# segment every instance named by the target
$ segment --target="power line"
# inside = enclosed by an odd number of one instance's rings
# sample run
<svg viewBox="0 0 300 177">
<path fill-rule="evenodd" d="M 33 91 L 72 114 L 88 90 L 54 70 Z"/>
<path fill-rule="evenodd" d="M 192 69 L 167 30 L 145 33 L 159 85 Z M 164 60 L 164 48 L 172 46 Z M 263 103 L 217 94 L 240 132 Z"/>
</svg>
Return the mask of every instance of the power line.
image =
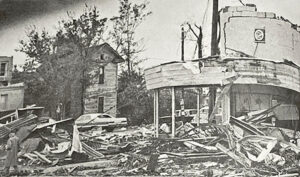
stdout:
<svg viewBox="0 0 300 177">
<path fill-rule="evenodd" d="M 246 5 L 241 1 L 243 0 L 239 0 L 240 3 L 244 6 Z"/>
</svg>

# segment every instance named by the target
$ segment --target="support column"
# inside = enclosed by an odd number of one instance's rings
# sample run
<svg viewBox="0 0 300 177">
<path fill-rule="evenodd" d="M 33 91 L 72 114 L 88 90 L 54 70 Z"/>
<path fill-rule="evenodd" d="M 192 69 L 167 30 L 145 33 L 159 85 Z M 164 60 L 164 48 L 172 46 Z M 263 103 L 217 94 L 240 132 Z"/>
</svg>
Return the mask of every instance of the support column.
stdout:
<svg viewBox="0 0 300 177">
<path fill-rule="evenodd" d="M 155 132 L 156 130 L 155 134 L 158 139 L 159 133 L 159 89 L 156 89 L 155 92 L 155 111 L 156 109 L 155 114 L 155 120 L 156 118 L 155 124 L 156 122 L 155 128 Z"/>
<path fill-rule="evenodd" d="M 175 133 L 176 130 L 175 127 L 176 129 L 175 124 L 175 87 L 172 87 L 171 90 L 172 94 L 171 92 L 172 96 L 172 138 L 175 138 L 176 131 Z"/>
<path fill-rule="evenodd" d="M 222 124 L 229 124 L 230 118 L 230 89 L 228 92 L 224 94 L 223 98 L 222 113 Z"/>
<path fill-rule="evenodd" d="M 201 93 L 200 89 L 197 89 L 197 128 L 200 124 L 200 97 Z"/>
<path fill-rule="evenodd" d="M 208 113 L 209 117 L 210 117 L 213 111 L 214 105 L 215 107 L 216 95 L 216 87 L 214 86 L 210 86 L 209 89 L 209 95 L 210 93 L 209 98 L 209 115 Z M 208 120 L 209 122 L 212 120 Z"/>
<path fill-rule="evenodd" d="M 153 112 L 154 110 L 153 115 L 153 125 L 155 129 L 154 129 L 156 133 L 156 90 L 154 90 L 153 103 Z"/>
</svg>

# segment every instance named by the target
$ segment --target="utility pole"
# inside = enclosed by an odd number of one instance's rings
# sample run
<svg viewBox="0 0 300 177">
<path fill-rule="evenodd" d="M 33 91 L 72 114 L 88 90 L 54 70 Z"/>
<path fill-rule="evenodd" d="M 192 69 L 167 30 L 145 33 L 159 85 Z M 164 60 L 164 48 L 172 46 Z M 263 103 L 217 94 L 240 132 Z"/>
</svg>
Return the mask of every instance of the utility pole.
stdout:
<svg viewBox="0 0 300 177">
<path fill-rule="evenodd" d="M 184 36 L 185 38 L 184 31 L 184 27 L 182 27 L 181 30 L 181 60 L 184 61 Z"/>
<path fill-rule="evenodd" d="M 218 53 L 217 33 L 218 23 L 219 16 L 218 11 L 218 0 L 213 0 L 213 6 L 212 21 L 212 25 L 211 42 L 211 56 L 217 55 Z M 215 105 L 216 93 L 216 87 L 212 86 L 210 87 L 209 88 L 209 94 L 210 92 L 209 99 L 209 116 L 210 116 L 212 112 Z M 209 122 L 211 121 L 210 119 Z"/>
<path fill-rule="evenodd" d="M 181 30 L 181 61 L 184 61 L 184 40 L 185 36 L 184 31 L 184 27 L 182 27 Z M 183 114 L 182 110 L 183 112 L 184 110 L 184 87 L 182 87 L 181 92 L 181 102 L 180 100 L 181 108 L 181 117 Z"/>
<path fill-rule="evenodd" d="M 211 43 L 211 56 L 216 55 L 218 54 L 218 50 L 217 35 L 218 21 L 219 17 L 218 10 L 218 0 L 213 0 L 213 7 L 212 22 L 212 26 Z"/>
</svg>

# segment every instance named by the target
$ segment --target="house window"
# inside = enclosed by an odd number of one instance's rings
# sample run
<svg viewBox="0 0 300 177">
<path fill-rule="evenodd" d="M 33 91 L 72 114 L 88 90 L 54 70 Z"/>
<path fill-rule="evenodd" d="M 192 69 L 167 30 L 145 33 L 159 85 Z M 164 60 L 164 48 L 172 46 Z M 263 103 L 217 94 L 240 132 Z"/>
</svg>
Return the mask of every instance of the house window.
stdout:
<svg viewBox="0 0 300 177">
<path fill-rule="evenodd" d="M 98 113 L 104 113 L 104 97 L 98 97 Z"/>
<path fill-rule="evenodd" d="M 6 74 L 6 72 L 7 68 L 6 70 L 7 64 L 8 63 L 1 63 L 0 66 L 0 76 L 5 76 Z"/>
<path fill-rule="evenodd" d="M 101 54 L 100 57 L 101 60 L 104 60 L 104 54 Z"/>
<path fill-rule="evenodd" d="M 1 94 L 0 97 L 0 110 L 7 110 L 8 98 L 8 94 Z"/>
<path fill-rule="evenodd" d="M 102 66 L 101 68 L 100 66 L 99 77 L 99 84 L 104 84 L 104 66 Z"/>
</svg>

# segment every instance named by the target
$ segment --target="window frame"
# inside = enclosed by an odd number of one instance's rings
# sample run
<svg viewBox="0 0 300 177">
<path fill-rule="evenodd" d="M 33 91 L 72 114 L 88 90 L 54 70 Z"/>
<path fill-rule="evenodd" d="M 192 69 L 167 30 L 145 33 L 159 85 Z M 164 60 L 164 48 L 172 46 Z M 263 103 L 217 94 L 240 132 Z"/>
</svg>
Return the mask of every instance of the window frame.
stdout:
<svg viewBox="0 0 300 177">
<path fill-rule="evenodd" d="M 0 62 L 0 76 L 6 76 L 7 74 L 7 72 L 8 62 Z M 2 66 L 4 63 L 4 69 L 2 72 Z M 3 73 L 3 74 L 2 75 L 2 73 Z"/>
<path fill-rule="evenodd" d="M 100 113 L 104 113 L 104 105 L 105 101 L 103 96 L 99 96 L 97 102 L 98 103 L 97 108 L 98 108 L 97 112 Z M 100 99 L 102 103 L 101 104 L 102 104 L 101 109 L 100 111 L 100 101 Z"/>
<path fill-rule="evenodd" d="M 105 80 L 105 67 L 103 66 L 102 65 L 99 69 L 99 73 L 98 84 L 104 84 Z"/>
</svg>

